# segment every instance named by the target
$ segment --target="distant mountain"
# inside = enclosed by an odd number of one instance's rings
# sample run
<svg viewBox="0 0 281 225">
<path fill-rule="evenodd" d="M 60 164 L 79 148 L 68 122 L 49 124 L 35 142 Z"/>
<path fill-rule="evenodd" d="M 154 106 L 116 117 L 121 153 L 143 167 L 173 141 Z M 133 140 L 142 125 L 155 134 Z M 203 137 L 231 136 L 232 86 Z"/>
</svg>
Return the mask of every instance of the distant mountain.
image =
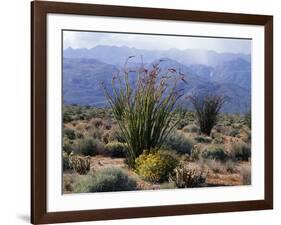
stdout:
<svg viewBox="0 0 281 225">
<path fill-rule="evenodd" d="M 186 65 L 197 64 L 201 64 L 209 66 L 216 66 L 222 63 L 239 58 L 250 61 L 250 55 L 246 54 L 234 53 L 218 53 L 214 51 L 201 50 L 191 49 L 181 50 L 177 49 L 161 50 L 147 50 L 141 49 L 131 48 L 124 46 L 120 47 L 114 46 L 108 46 L 100 45 L 93 48 L 89 49 L 84 48 L 78 49 L 69 48 L 65 49 L 63 53 L 65 58 L 91 58 L 96 59 L 105 63 L 115 65 L 119 67 L 124 65 L 124 63 L 128 56 L 138 56 L 134 59 L 130 60 L 132 62 L 140 63 L 140 56 L 143 56 L 144 63 L 149 63 L 160 58 L 164 57 L 171 58 L 182 64 Z"/>
<path fill-rule="evenodd" d="M 232 61 L 223 63 L 215 67 L 208 66 L 201 64 L 184 65 L 175 60 L 165 57 L 163 57 L 146 64 L 145 68 L 151 68 L 153 64 L 159 63 L 162 75 L 169 69 L 173 68 L 185 75 L 188 84 L 183 82 L 179 83 L 179 89 L 183 89 L 185 95 L 179 103 L 185 107 L 191 107 L 185 97 L 193 94 L 208 95 L 223 95 L 227 101 L 221 111 L 228 112 L 238 112 L 242 113 L 246 111 L 249 106 L 251 101 L 250 88 L 251 75 L 250 70 L 250 63 L 242 59 L 236 59 Z M 65 104 L 76 104 L 102 106 L 108 105 L 101 87 L 101 81 L 110 89 L 113 74 L 120 70 L 117 66 L 111 65 L 94 59 L 84 58 L 64 58 L 63 63 L 63 98 Z M 136 73 L 131 72 L 129 76 L 131 85 L 134 84 L 137 78 Z M 129 68 L 138 68 L 138 64 L 130 63 Z M 236 74 L 240 77 L 236 79 Z"/>
<path fill-rule="evenodd" d="M 248 62 L 240 58 L 237 58 L 237 59 L 226 62 L 223 63 L 215 67 L 215 68 L 212 74 L 212 81 L 220 83 L 224 83 L 235 84 L 243 88 L 250 89 L 251 87 L 251 64 Z"/>
<path fill-rule="evenodd" d="M 63 100 L 65 104 L 71 104 L 92 105 L 101 106 L 105 105 L 105 99 L 103 91 L 101 87 L 101 82 L 103 82 L 106 86 L 110 85 L 113 74 L 119 70 L 115 66 L 103 63 L 94 59 L 71 59 L 63 58 Z"/>
</svg>

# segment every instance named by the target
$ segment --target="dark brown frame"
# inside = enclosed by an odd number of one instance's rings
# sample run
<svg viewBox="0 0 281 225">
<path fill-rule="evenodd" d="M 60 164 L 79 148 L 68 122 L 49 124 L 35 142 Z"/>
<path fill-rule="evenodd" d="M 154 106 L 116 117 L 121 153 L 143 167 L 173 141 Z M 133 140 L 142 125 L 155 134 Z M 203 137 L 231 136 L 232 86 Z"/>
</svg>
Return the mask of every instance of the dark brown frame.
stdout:
<svg viewBox="0 0 281 225">
<path fill-rule="evenodd" d="M 129 218 L 167 216 L 238 211 L 273 209 L 273 17 L 265 15 L 257 15 L 226 13 L 209 12 L 148 8 L 126 7 L 88 4 L 66 3 L 36 1 L 31 3 L 31 110 L 31 220 L 33 224 L 102 220 Z M 47 107 L 46 102 L 46 38 L 46 18 L 48 13 L 52 13 L 107 16 L 169 20 L 210 22 L 217 23 L 262 25 L 265 29 L 265 119 L 265 200 L 260 200 L 199 204 L 174 205 L 162 206 L 106 209 L 78 211 L 56 212 L 48 213 L 46 209 L 47 194 L 46 189 L 47 184 L 46 181 L 46 122 L 47 118 L 46 111 Z"/>
</svg>

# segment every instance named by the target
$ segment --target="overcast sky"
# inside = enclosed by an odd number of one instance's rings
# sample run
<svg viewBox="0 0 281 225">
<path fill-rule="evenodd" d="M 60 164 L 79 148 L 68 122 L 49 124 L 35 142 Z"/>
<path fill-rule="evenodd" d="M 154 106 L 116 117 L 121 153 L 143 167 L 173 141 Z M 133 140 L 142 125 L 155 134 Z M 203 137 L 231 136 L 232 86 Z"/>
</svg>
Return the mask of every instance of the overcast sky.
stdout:
<svg viewBox="0 0 281 225">
<path fill-rule="evenodd" d="M 182 49 L 180 50 L 189 49 L 213 50 L 219 52 L 243 53 L 250 54 L 251 52 L 251 40 L 239 39 L 215 38 L 190 37 L 176 36 L 150 35 L 135 34 L 119 33 L 110 33 L 90 32 L 68 31 L 63 31 L 63 45 L 64 49 L 69 47 L 76 48 L 92 48 L 98 45 L 123 46 L 132 47 L 140 49 L 157 50 L 167 50 L 173 48 Z"/>
</svg>

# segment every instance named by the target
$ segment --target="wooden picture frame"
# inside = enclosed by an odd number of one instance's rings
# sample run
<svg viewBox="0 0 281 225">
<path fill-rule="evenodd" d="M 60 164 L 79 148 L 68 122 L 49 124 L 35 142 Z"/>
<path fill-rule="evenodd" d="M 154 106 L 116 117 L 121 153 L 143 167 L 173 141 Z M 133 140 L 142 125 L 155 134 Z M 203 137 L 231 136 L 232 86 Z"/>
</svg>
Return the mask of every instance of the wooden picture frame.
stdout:
<svg viewBox="0 0 281 225">
<path fill-rule="evenodd" d="M 211 12 L 147 8 L 100 5 L 68 3 L 36 1 L 31 3 L 31 113 L 31 223 L 37 224 L 99 220 L 104 220 L 130 218 L 168 216 L 209 213 L 255 210 L 273 209 L 273 17 L 265 15 L 255 15 Z M 255 200 L 231 202 L 226 202 L 198 204 L 189 204 L 124 208 L 103 209 L 56 212 L 47 212 L 47 142 L 46 138 L 47 134 L 47 72 L 47 55 L 46 51 L 47 45 L 47 14 L 62 14 L 108 16 L 128 18 L 138 18 L 183 21 L 189 21 L 232 24 L 240 24 L 259 25 L 264 27 L 265 49 L 264 53 L 265 65 L 264 73 L 265 101 L 264 114 L 265 112 L 265 141 L 264 150 L 265 158 L 264 163 L 265 167 L 264 188 L 264 200 Z"/>
</svg>

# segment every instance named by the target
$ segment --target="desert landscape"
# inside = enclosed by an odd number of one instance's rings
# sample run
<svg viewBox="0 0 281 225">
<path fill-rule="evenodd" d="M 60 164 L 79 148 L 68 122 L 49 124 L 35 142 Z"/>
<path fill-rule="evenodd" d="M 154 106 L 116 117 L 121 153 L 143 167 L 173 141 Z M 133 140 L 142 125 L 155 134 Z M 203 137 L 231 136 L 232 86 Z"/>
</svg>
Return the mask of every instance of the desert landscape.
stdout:
<svg viewBox="0 0 281 225">
<path fill-rule="evenodd" d="M 251 60 L 250 53 L 220 53 L 213 50 L 184 50 L 178 49 L 150 50 L 140 49 L 124 46 L 98 45 L 92 48 L 73 48 L 68 46 L 64 48 L 63 69 L 63 114 L 62 145 L 63 194 L 77 193 L 149 190 L 247 185 L 251 184 Z M 92 33 L 92 38 L 99 34 Z M 218 39 L 218 44 L 224 41 Z"/>
</svg>

